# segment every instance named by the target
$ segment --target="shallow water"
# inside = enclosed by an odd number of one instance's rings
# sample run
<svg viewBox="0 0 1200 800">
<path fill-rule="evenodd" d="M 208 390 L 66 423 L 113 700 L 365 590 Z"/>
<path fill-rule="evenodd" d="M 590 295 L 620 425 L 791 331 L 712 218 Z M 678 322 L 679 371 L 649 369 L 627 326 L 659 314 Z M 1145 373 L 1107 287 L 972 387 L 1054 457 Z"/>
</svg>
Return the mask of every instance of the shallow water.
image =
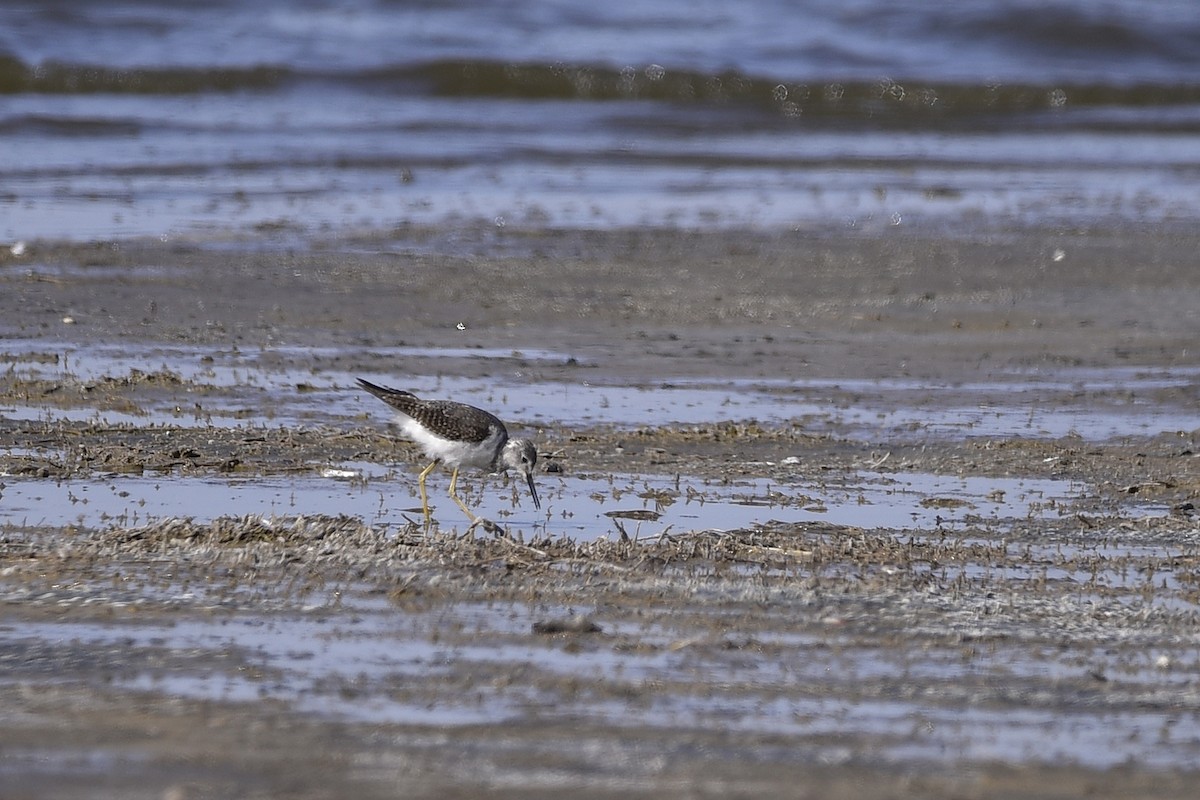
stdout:
<svg viewBox="0 0 1200 800">
<path fill-rule="evenodd" d="M 1086 486 L 1063 480 L 963 477 L 908 473 L 853 473 L 815 481 L 798 473 L 785 478 L 721 481 L 654 476 L 560 477 L 544 474 L 536 476 L 543 509 L 535 511 L 525 488 L 517 482 L 462 477 L 459 493 L 476 513 L 527 535 L 566 536 L 582 542 L 600 537 L 617 538 L 622 528 L 633 538 L 653 538 L 663 534 L 748 529 L 771 521 L 790 522 L 815 521 L 866 528 L 953 530 L 969 525 L 1003 529 L 1024 520 L 1072 516 L 1074 502 L 1090 494 Z M 385 530 L 423 519 L 414 468 L 390 469 L 367 463 L 321 466 L 296 475 L 247 478 L 124 475 L 63 481 L 6 476 L 0 509 L 0 521 L 25 526 L 133 527 L 168 518 L 188 518 L 203 522 L 227 515 L 293 516 L 344 515 L 360 518 Z M 468 521 L 448 496 L 448 477 L 438 472 L 428 480 L 429 499 L 441 526 L 465 529 Z M 1131 513 L 1165 512 L 1151 503 L 1131 506 Z"/>
<path fill-rule="evenodd" d="M 948 232 L 1015 225 L 1086 225 L 1116 221 L 1187 222 L 1199 213 L 1194 136 L 1200 124 L 1196 14 L 1185 0 L 1059 0 L 1047 6 L 986 0 L 941 5 L 924 2 L 809 2 L 800 8 L 773 0 L 728 4 L 614 2 L 587 8 L 568 2 L 399 5 L 368 0 L 293 3 L 273 0 L 258 3 L 6 4 L 0 11 L 0 174 L 0 241 L 226 234 L 231 228 L 294 240 L 332 229 L 394 230 L 403 244 L 405 225 L 608 228 L 625 226 L 746 227 L 809 231 L 886 230 L 896 226 L 935 226 Z"/>
<path fill-rule="evenodd" d="M 159 401 L 142 403 L 136 410 L 97 408 L 81 393 L 79 409 L 34 403 L 0 408 L 11 419 L 57 419 L 194 427 L 227 422 L 266 425 L 344 424 L 368 414 L 386 423 L 386 410 L 354 387 L 357 376 L 390 385 L 396 376 L 343 366 L 349 357 L 406 363 L 405 388 L 427 397 L 451 397 L 489 409 L 517 427 L 542 425 L 636 427 L 733 421 L 795 422 L 808 431 L 871 441 L 975 436 L 1056 438 L 1073 435 L 1094 441 L 1194 429 L 1197 418 L 1183 391 L 1175 401 L 1158 398 L 1160 390 L 1190 390 L 1200 382 L 1200 369 L 1086 368 L 997 372 L 949 385 L 907 378 L 873 380 L 784 378 L 677 378 L 663 374 L 652 384 L 633 384 L 597 370 L 579 371 L 580 380 L 538 381 L 531 377 L 539 365 L 588 364 L 588 358 L 552 350 L 394 347 L 358 352 L 333 348 L 278 348 L 250 350 L 124 345 L 116 347 L 47 346 L 46 341 L 11 339 L 0 344 L 0 359 L 10 361 L 10 374 L 25 380 L 58 381 L 70 389 L 141 373 L 168 377 Z M 438 368 L 447 358 L 486 361 L 490 374 L 487 380 L 445 377 Z M 937 415 L 929 415 L 914 398 L 939 397 Z"/>
<path fill-rule="evenodd" d="M 536 714 L 544 718 L 585 716 L 623 726 L 671 729 L 718 725 L 725 730 L 799 737 L 797 756 L 834 764 L 861 757 L 852 741 L 873 742 L 871 758 L 894 762 L 957 759 L 1019 763 L 1066 762 L 1106 769 L 1131 759 L 1146 766 L 1185 764 L 1200 730 L 1200 715 L 1175 713 L 1168 731 L 1160 710 L 1107 712 L 1102 706 L 1068 713 L 1053 707 L 962 707 L 958 693 L 989 671 L 1003 672 L 1006 685 L 1036 691 L 1076 678 L 1087 668 L 1057 648 L 1033 649 L 999 645 L 970 660 L 935 650 L 914 661 L 908 653 L 840 641 L 837 633 L 756 636 L 754 649 L 780 647 L 790 656 L 749 662 L 740 647 L 712 648 L 677 639 L 669 629 L 653 624 L 609 626 L 602 646 L 567 647 L 554 637 L 530 636 L 530 625 L 565 611 L 543 606 L 467 603 L 404 613 L 348 590 L 338 602 L 343 615 L 335 627 L 323 608 L 304 614 L 194 618 L 111 627 L 62 620 L 0 627 L 0 648 L 29 647 L 72 664 L 72 653 L 121 651 L 123 667 L 110 681 L 126 689 L 213 701 L 285 703 L 299 711 L 376 724 L 451 726 L 503 723 Z M 1178 664 L 1173 672 L 1154 669 L 1122 672 L 1123 691 L 1190 690 Z M 559 695 L 555 681 L 605 674 L 616 695 L 581 692 Z M 471 692 L 458 690 L 463 675 L 492 675 L 498 668 L 522 674 L 523 681 L 475 681 Z M 895 686 L 894 697 L 856 698 L 854 688 L 882 681 Z M 660 687 L 650 697 L 640 697 L 643 687 Z M 637 648 L 611 646 L 620 641 L 639 643 Z M 634 699 L 620 700 L 622 686 Z"/>
</svg>

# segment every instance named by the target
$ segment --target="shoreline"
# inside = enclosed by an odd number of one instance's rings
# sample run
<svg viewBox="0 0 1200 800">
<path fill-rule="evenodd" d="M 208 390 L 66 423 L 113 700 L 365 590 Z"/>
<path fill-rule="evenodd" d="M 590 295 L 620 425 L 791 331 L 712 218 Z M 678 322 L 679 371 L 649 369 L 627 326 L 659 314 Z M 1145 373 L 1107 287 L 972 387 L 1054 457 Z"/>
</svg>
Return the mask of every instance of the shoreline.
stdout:
<svg viewBox="0 0 1200 800">
<path fill-rule="evenodd" d="M 1190 279 L 1200 236 L 1134 228 L 1102 233 L 1030 232 L 1008 242 L 982 231 L 973 241 L 909 234 L 836 238 L 795 233 L 632 231 L 528 234 L 512 254 L 475 252 L 446 256 L 393 236 L 325 241 L 306 250 L 266 251 L 212 248 L 198 242 L 145 240 L 86 244 L 32 243 L 18 256 L 0 250 L 5 336 L 26 332 L 52 339 L 92 341 L 139 340 L 256 345 L 287 344 L 459 346 L 624 345 L 625 355 L 637 355 L 639 339 L 683 341 L 662 353 L 688 362 L 687 336 L 705 345 L 754 334 L 820 347 L 828 333 L 847 339 L 819 363 L 823 373 L 843 377 L 886 375 L 904 356 L 880 355 L 874 363 L 845 350 L 873 345 L 882 350 L 892 336 L 913 336 L 912 349 L 932 340 L 953 367 L 971 368 L 989 341 L 1029 363 L 1093 363 L 1139 358 L 1147 365 L 1186 358 L 1196 291 Z M 732 348 L 719 367 L 735 367 L 750 347 Z M 1045 347 L 1057 338 L 1061 353 Z"/>
</svg>

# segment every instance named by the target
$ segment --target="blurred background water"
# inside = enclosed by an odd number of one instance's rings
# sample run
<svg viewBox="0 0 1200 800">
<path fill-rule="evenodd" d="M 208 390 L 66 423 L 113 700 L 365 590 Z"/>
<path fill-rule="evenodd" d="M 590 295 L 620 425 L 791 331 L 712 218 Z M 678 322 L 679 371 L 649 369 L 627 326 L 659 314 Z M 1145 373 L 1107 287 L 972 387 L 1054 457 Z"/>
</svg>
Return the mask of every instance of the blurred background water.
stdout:
<svg viewBox="0 0 1200 800">
<path fill-rule="evenodd" d="M 403 231 L 422 226 L 755 228 L 804 231 L 887 230 L 889 225 L 938 226 L 949 232 L 1026 227 L 1192 223 L 1200 211 L 1200 8 L 1191 0 L 746 0 L 571 1 L 231 0 L 197 3 L 62 0 L 0 4 L 0 240 L 293 232 L 302 236 L 361 230 Z"/>
</svg>

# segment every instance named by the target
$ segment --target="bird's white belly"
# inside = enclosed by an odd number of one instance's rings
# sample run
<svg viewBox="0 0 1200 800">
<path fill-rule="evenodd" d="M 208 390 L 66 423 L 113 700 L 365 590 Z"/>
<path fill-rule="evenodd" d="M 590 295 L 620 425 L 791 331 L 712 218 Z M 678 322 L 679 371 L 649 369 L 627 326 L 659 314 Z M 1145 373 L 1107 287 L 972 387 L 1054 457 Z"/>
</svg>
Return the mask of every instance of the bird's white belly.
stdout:
<svg viewBox="0 0 1200 800">
<path fill-rule="evenodd" d="M 430 432 L 414 420 L 404 415 L 398 415 L 401 426 L 407 436 L 419 446 L 429 458 L 439 460 L 449 467 L 473 467 L 486 470 L 491 468 L 499 444 L 500 432 L 495 430 L 483 443 L 468 443 L 446 439 Z"/>
</svg>

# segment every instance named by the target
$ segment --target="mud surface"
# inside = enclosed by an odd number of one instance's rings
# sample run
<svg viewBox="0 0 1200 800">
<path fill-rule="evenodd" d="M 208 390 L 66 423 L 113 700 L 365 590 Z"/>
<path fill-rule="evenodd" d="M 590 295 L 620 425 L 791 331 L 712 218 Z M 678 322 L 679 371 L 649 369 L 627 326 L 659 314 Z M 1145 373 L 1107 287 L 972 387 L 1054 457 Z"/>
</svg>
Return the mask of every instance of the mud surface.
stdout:
<svg viewBox="0 0 1200 800">
<path fill-rule="evenodd" d="M 0 520 L 0 775 L 5 797 L 534 796 L 1078 797 L 1193 797 L 1200 749 L 1200 540 L 1197 429 L 1200 238 L 1183 232 L 1132 230 L 830 240 L 753 234 L 408 232 L 325 243 L 192 241 L 78 245 L 35 244 L 0 261 Z M 351 388 L 354 374 L 492 408 L 540 445 L 541 516 L 517 482 L 470 477 L 463 491 L 503 532 L 470 532 L 438 476 L 430 479 L 436 526 L 425 530 L 414 488 L 421 455 L 390 435 L 385 407 Z"/>
</svg>

